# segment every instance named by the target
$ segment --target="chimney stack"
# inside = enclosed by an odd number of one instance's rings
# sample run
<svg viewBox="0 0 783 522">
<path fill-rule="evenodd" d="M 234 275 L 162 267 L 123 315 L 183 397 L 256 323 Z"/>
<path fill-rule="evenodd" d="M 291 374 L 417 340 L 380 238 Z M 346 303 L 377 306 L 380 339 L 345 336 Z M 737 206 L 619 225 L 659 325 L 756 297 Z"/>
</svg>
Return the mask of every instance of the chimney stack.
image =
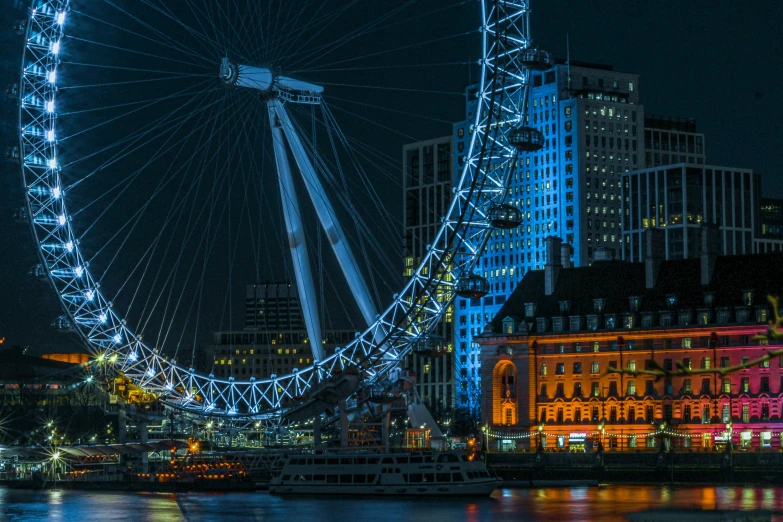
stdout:
<svg viewBox="0 0 783 522">
<path fill-rule="evenodd" d="M 562 242 L 560 238 L 555 236 L 545 237 L 546 253 L 546 263 L 544 267 L 545 275 L 545 295 L 553 295 L 559 272 L 562 267 L 561 259 L 562 251 L 561 246 Z"/>
<path fill-rule="evenodd" d="M 648 289 L 654 288 L 657 278 L 661 263 L 665 254 L 665 234 L 664 230 L 657 228 L 649 228 L 643 231 L 646 251 L 645 256 L 645 265 L 646 287 Z"/>
<path fill-rule="evenodd" d="M 607 247 L 601 247 L 595 250 L 594 257 L 594 262 L 603 261 L 614 261 L 614 250 Z"/>
<path fill-rule="evenodd" d="M 713 275 L 717 258 L 720 252 L 720 231 L 718 226 L 714 224 L 706 224 L 701 226 L 701 284 L 705 286 L 709 285 Z"/>
<path fill-rule="evenodd" d="M 570 268 L 572 267 L 570 258 L 572 254 L 572 246 L 567 243 L 563 243 L 561 246 L 561 263 L 563 268 Z"/>
</svg>

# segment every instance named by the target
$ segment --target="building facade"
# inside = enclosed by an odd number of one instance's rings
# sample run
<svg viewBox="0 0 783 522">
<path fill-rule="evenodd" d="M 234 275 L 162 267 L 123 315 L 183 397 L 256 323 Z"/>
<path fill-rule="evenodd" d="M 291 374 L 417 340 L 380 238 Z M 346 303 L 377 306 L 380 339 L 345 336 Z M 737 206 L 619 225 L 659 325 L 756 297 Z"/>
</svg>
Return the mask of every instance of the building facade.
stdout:
<svg viewBox="0 0 783 522">
<path fill-rule="evenodd" d="M 455 351 L 457 363 L 457 403 L 479 410 L 479 374 L 481 365 L 478 346 L 473 339 L 496 314 L 515 287 L 529 271 L 541 269 L 545 261 L 544 237 L 558 235 L 568 246 L 569 262 L 576 266 L 586 266 L 594 259 L 598 249 L 610 249 L 619 257 L 622 237 L 620 193 L 621 173 L 644 167 L 644 110 L 639 97 L 639 75 L 614 71 L 611 66 L 571 63 L 561 64 L 544 73 L 531 73 L 531 89 L 525 125 L 538 129 L 545 137 L 545 146 L 538 152 L 519 155 L 512 177 L 506 202 L 523 211 L 524 223 L 514 230 L 494 230 L 476 271 L 490 281 L 492 293 L 482 298 L 470 300 L 457 299 L 455 310 Z M 470 125 L 477 109 L 475 88 L 469 87 L 466 92 L 466 122 L 454 125 L 455 175 L 461 174 L 470 137 Z"/>
<path fill-rule="evenodd" d="M 259 379 L 269 378 L 273 375 L 287 375 L 298 369 L 306 368 L 313 363 L 310 341 L 305 330 L 293 331 L 289 330 L 281 331 L 268 330 L 261 332 L 235 331 L 231 332 L 214 332 L 213 337 L 213 344 L 210 348 L 214 356 L 212 373 L 219 378 L 233 378 L 246 380 L 252 377 Z M 355 331 L 338 330 L 325 332 L 322 341 L 326 353 L 333 353 L 335 348 L 345 346 L 355 338 Z"/>
<path fill-rule="evenodd" d="M 305 325 L 301 305 L 296 287 L 286 282 L 260 283 L 246 286 L 245 321 L 245 331 L 296 331 L 305 329 Z"/>
<path fill-rule="evenodd" d="M 760 252 L 783 251 L 783 199 L 767 198 L 762 197 L 759 217 L 761 225 L 759 235 L 755 238 L 754 243 L 755 251 Z"/>
<path fill-rule="evenodd" d="M 631 262 L 643 261 L 644 255 L 644 231 L 649 228 L 660 228 L 664 233 L 665 259 L 687 259 L 700 256 L 702 224 L 716 224 L 720 237 L 719 251 L 725 255 L 748 254 L 755 252 L 754 241 L 760 228 L 759 216 L 760 200 L 760 177 L 749 170 L 714 166 L 677 164 L 624 173 L 622 177 L 623 258 Z"/>
<path fill-rule="evenodd" d="M 556 258 L 541 270 L 528 273 L 482 337 L 483 422 L 488 447 L 493 450 L 552 448 L 575 451 L 595 449 L 641 451 L 673 446 L 701 450 L 721 449 L 731 440 L 736 448 L 783 448 L 783 357 L 777 356 L 744 369 L 722 375 L 709 370 L 731 367 L 759 359 L 771 349 L 767 340 L 754 338 L 765 330 L 772 311 L 766 296 L 783 290 L 783 275 L 779 269 L 783 253 L 718 257 L 716 249 L 705 245 L 705 254 L 696 259 L 664 260 L 660 250 L 660 231 L 649 230 L 646 262 L 598 261 L 589 267 L 567 268 Z M 551 237 L 552 252 L 556 252 L 559 241 Z M 632 373 L 612 373 L 608 368 L 620 368 Z M 635 371 L 665 372 L 660 377 Z"/>
<path fill-rule="evenodd" d="M 403 147 L 403 185 L 404 191 L 403 210 L 405 263 L 404 276 L 409 278 L 425 256 L 427 245 L 431 244 L 442 224 L 440 219 L 447 214 L 452 196 L 453 168 L 451 135 L 446 137 L 409 144 Z M 450 350 L 444 356 L 434 359 L 423 359 L 410 354 L 406 359 L 406 367 L 416 373 L 416 391 L 422 399 L 432 405 L 439 405 L 447 409 L 453 407 L 455 396 L 453 338 L 453 308 L 448 308 L 434 333 L 446 338 Z"/>
<path fill-rule="evenodd" d="M 704 134 L 697 132 L 695 119 L 653 114 L 646 114 L 645 119 L 645 164 L 647 168 L 682 163 L 702 165 L 706 164 L 706 151 Z"/>
</svg>

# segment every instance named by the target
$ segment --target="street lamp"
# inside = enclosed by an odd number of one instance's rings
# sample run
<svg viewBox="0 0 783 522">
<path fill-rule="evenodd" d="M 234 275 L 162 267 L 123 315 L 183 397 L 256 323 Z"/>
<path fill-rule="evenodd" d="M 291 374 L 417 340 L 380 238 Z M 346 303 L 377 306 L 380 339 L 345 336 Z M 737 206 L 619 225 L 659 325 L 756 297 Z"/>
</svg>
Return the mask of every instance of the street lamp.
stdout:
<svg viewBox="0 0 783 522">
<path fill-rule="evenodd" d="M 61 455 L 60 451 L 55 451 L 51 456 L 54 487 L 55 490 L 57 487 L 57 469 Z"/>
</svg>

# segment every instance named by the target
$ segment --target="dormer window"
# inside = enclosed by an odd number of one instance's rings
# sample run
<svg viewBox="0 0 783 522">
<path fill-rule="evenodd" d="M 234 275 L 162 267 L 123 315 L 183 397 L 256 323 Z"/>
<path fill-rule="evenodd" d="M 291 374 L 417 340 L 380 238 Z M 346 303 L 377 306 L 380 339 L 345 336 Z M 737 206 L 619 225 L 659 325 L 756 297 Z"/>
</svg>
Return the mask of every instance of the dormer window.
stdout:
<svg viewBox="0 0 783 522">
<path fill-rule="evenodd" d="M 704 303 L 706 307 L 714 307 L 714 293 L 709 292 L 704 294 Z"/>
<path fill-rule="evenodd" d="M 571 316 L 569 319 L 569 327 L 570 331 L 579 331 L 581 328 L 581 317 L 579 316 Z"/>
<path fill-rule="evenodd" d="M 678 296 L 676 295 L 667 295 L 666 300 L 667 306 L 671 309 L 673 309 L 677 304 L 678 300 Z"/>
<path fill-rule="evenodd" d="M 598 299 L 594 299 L 594 311 L 599 314 L 603 313 L 606 307 L 606 299 L 604 298 L 600 298 Z"/>
<path fill-rule="evenodd" d="M 546 332 L 547 320 L 546 318 L 539 317 L 541 318 L 537 318 L 537 330 L 539 333 Z"/>
<path fill-rule="evenodd" d="M 562 300 L 564 301 L 559 301 L 559 309 L 561 313 L 567 313 L 570 309 L 570 301 L 566 300 Z"/>
<path fill-rule="evenodd" d="M 505 317 L 502 322 L 503 334 L 510 335 L 514 334 L 517 326 L 517 322 L 515 318 L 510 316 Z"/>
<path fill-rule="evenodd" d="M 629 303 L 631 312 L 639 312 L 641 304 L 641 297 L 636 296 L 630 298 L 630 302 Z"/>
<path fill-rule="evenodd" d="M 614 329 L 616 326 L 616 319 L 614 315 L 613 315 L 606 317 L 606 328 L 609 329 Z"/>
<path fill-rule="evenodd" d="M 535 315 L 535 311 L 536 307 L 535 303 L 526 303 L 525 306 L 525 314 L 526 318 L 533 318 Z"/>
<path fill-rule="evenodd" d="M 743 305 L 748 306 L 752 306 L 753 304 L 753 291 L 744 291 L 742 295 L 742 301 Z"/>
<path fill-rule="evenodd" d="M 563 330 L 563 318 L 561 317 L 553 317 L 552 322 L 553 320 L 553 332 L 558 333 L 562 332 Z"/>
</svg>

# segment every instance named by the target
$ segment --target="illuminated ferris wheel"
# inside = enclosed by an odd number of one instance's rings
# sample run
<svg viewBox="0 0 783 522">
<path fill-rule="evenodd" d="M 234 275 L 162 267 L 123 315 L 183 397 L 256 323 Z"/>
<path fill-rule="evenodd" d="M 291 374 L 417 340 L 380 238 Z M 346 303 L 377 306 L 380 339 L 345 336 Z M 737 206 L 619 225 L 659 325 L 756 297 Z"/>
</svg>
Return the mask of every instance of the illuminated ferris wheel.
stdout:
<svg viewBox="0 0 783 522">
<path fill-rule="evenodd" d="M 356 390 L 344 381 L 353 374 L 365 388 L 387 381 L 409 352 L 434 358 L 446 353 L 447 340 L 430 333 L 455 297 L 477 298 L 489 292 L 489 282 L 472 271 L 492 230 L 519 226 L 522 213 L 503 202 L 517 155 L 544 147 L 540 132 L 524 126 L 529 72 L 552 67 L 551 55 L 530 45 L 527 0 L 490 0 L 423 5 L 414 2 L 367 2 L 213 1 L 33 0 L 24 26 L 25 46 L 18 89 L 20 141 L 12 153 L 21 163 L 27 214 L 41 259 L 33 271 L 51 281 L 65 312 L 59 324 L 77 331 L 96 357 L 175 408 L 196 414 L 262 418 L 298 412 L 300 419 L 319 414 L 325 395 Z M 467 63 L 466 56 L 450 63 L 445 55 L 459 38 L 473 39 L 480 74 L 465 164 L 454 180 L 452 203 L 442 212 L 441 227 L 413 275 L 383 297 L 398 268 L 391 263 L 383 239 L 400 231 L 385 206 L 384 180 L 396 178 L 397 159 L 381 150 L 384 140 L 371 137 L 374 129 L 411 139 L 411 131 L 448 93 L 434 85 L 440 67 Z M 312 363 L 286 375 L 242 378 L 197 372 L 193 365 L 200 331 L 233 329 L 231 305 L 248 272 L 259 281 L 282 265 L 297 285 L 309 340 L 321 339 L 329 314 L 342 307 L 361 324 L 353 340 L 330 353 L 312 341 Z M 453 18 L 470 21 L 470 29 L 448 34 L 432 33 L 430 22 L 457 8 L 466 10 Z M 389 31 L 405 35 L 389 44 Z"/>
</svg>

